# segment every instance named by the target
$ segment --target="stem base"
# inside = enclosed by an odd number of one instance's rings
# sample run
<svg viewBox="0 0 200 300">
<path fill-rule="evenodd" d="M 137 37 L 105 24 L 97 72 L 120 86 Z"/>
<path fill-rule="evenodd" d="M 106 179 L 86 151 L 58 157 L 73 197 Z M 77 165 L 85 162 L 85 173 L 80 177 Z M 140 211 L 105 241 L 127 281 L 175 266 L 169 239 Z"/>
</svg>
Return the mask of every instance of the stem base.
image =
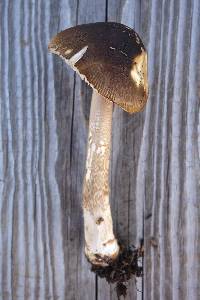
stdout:
<svg viewBox="0 0 200 300">
<path fill-rule="evenodd" d="M 108 283 L 111 284 L 116 284 L 116 288 L 118 297 L 123 296 L 125 297 L 126 295 L 127 290 L 126 283 L 134 276 L 138 277 L 142 277 L 143 273 L 143 269 L 142 266 L 139 266 L 139 260 L 142 259 L 143 255 L 143 246 L 139 247 L 141 248 L 136 249 L 135 247 L 131 247 L 127 248 L 122 247 L 121 246 L 119 255 L 116 260 L 110 263 L 109 266 L 105 267 L 95 266 L 97 265 L 92 265 L 91 271 L 96 273 L 100 278 L 105 278 Z"/>
</svg>

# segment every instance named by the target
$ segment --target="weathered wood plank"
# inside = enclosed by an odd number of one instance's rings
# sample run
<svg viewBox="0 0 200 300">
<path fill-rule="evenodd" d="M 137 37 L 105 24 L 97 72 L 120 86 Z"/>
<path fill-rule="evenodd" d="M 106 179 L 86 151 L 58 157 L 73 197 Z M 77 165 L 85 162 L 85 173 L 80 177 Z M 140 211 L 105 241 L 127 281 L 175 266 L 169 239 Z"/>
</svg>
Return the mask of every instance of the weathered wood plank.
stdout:
<svg viewBox="0 0 200 300">
<path fill-rule="evenodd" d="M 70 299 L 116 299 L 115 290 L 89 272 L 89 265 L 84 256 L 83 223 L 81 205 L 82 184 L 85 162 L 89 109 L 91 90 L 58 58 L 48 54 L 47 45 L 51 37 L 62 29 L 78 24 L 105 20 L 122 22 L 136 29 L 142 38 L 148 50 L 150 93 L 149 101 L 144 112 L 130 116 L 115 107 L 113 121 L 113 148 L 111 178 L 111 201 L 116 234 L 124 243 L 138 245 L 142 237 L 145 241 L 144 282 L 130 283 L 127 299 L 200 299 L 200 293 L 198 279 L 200 275 L 199 231 L 200 219 L 199 201 L 200 189 L 200 145 L 199 132 L 200 64 L 199 60 L 200 42 L 200 0 L 159 1 L 155 0 L 129 0 L 33 1 L 17 1 L 5 0 L 0 3 L 1 41 L 1 50 L 0 159 L 0 299 Z M 143 293 L 136 291 L 137 286 Z"/>
<path fill-rule="evenodd" d="M 197 277 L 199 273 L 199 255 L 197 245 L 199 238 L 198 226 L 199 222 L 199 186 L 198 182 L 199 174 L 199 162 L 197 156 L 197 134 L 199 101 L 198 86 L 193 83 L 198 81 L 197 73 L 199 69 L 198 55 L 200 47 L 198 30 L 200 18 L 200 12 L 199 1 L 170 1 L 166 2 L 154 1 L 151 4 L 151 27 L 148 46 L 149 52 L 149 69 L 151 88 L 150 101 L 147 109 L 146 116 L 150 112 L 150 122 L 144 134 L 148 136 L 148 147 L 146 153 L 146 180 L 145 213 L 147 219 L 145 223 L 145 274 L 144 295 L 145 299 L 199 299 L 199 293 Z M 191 158 L 188 166 L 188 154 Z M 191 135 L 187 134 L 189 126 Z M 193 113 L 189 112 L 191 108 Z"/>
</svg>

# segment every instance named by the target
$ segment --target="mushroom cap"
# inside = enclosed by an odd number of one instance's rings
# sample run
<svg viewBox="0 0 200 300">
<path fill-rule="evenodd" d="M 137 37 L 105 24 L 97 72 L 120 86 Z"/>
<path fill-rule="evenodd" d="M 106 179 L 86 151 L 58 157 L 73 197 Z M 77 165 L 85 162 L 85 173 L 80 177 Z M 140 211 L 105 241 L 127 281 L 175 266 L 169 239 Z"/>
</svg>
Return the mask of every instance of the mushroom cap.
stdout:
<svg viewBox="0 0 200 300">
<path fill-rule="evenodd" d="M 146 103 L 148 95 L 147 68 L 147 54 L 143 44 L 137 33 L 132 29 L 120 23 L 108 22 L 99 22 L 97 23 L 85 24 L 76 26 L 65 30 L 57 34 L 50 42 L 48 47 L 51 52 L 57 54 L 62 58 L 95 90 L 104 97 L 113 102 L 129 113 L 137 112 L 143 109 Z"/>
</svg>

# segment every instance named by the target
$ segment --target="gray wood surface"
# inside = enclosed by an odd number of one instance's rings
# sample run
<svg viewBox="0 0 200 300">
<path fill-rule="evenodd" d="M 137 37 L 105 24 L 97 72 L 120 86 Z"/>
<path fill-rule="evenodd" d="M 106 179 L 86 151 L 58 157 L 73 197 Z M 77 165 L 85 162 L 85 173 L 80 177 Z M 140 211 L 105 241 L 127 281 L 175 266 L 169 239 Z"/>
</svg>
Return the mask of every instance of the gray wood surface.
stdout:
<svg viewBox="0 0 200 300">
<path fill-rule="evenodd" d="M 199 120 L 200 76 L 200 0 L 195 0 L 1 0 L 0 5 L 1 39 L 0 56 L 1 60 L 0 153 L 0 299 L 54 300 L 98 300 L 117 299 L 115 290 L 103 280 L 98 279 L 89 270 L 89 265 L 84 256 L 83 221 L 81 207 L 81 195 L 86 153 L 86 148 L 91 90 L 63 61 L 47 52 L 47 45 L 51 37 L 61 30 L 76 24 L 107 20 L 121 22 L 134 28 L 140 35 L 148 49 L 150 94 L 148 104 L 143 112 L 131 116 L 115 107 L 113 119 L 113 147 L 111 177 L 111 199 L 114 224 L 117 237 L 126 244 L 139 245 L 141 238 L 145 241 L 144 280 L 130 281 L 127 299 L 164 300 L 195 300 L 200 299 L 200 128 Z"/>
</svg>

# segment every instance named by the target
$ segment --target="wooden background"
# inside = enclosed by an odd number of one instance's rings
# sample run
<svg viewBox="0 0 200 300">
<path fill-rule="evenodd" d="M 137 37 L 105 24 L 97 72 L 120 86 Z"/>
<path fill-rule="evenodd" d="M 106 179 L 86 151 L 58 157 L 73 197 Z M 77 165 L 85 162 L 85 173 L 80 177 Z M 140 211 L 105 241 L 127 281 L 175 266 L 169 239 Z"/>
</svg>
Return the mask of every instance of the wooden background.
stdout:
<svg viewBox="0 0 200 300">
<path fill-rule="evenodd" d="M 84 256 L 83 220 L 81 206 L 81 195 L 86 153 L 86 147 L 91 90 L 62 60 L 47 52 L 47 45 L 51 37 L 63 29 L 78 24 L 105 20 L 122 22 L 134 28 L 140 35 L 148 50 L 150 95 L 145 111 L 131 116 L 116 107 L 114 111 L 113 123 L 113 147 L 111 177 L 112 186 L 111 199 L 116 236 L 127 244 L 138 245 L 141 239 L 145 241 L 144 280 L 130 281 L 127 299 L 168 300 L 200 300 L 200 135 L 199 112 L 200 86 L 200 0 L 0 0 L 1 53 L 0 165 L 0 299 L 52 300 L 103 300 L 116 299 L 115 287 L 111 287 L 103 280 L 98 279 L 89 270 L 89 266 Z"/>
</svg>

